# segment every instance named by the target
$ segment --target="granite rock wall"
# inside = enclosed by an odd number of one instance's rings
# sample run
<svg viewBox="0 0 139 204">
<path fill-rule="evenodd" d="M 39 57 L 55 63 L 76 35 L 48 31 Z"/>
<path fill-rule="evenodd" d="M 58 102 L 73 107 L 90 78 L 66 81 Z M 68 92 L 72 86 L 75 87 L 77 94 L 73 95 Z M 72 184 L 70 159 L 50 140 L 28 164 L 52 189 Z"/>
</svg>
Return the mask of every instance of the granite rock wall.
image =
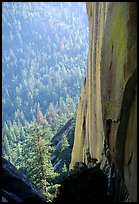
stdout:
<svg viewBox="0 0 139 204">
<path fill-rule="evenodd" d="M 137 88 L 136 84 L 137 80 L 137 7 L 136 2 L 87 2 L 86 5 L 89 24 L 89 46 L 87 68 L 87 75 L 85 80 L 82 85 L 82 89 L 78 106 L 74 142 L 70 167 L 72 169 L 76 161 L 88 163 L 88 151 L 92 159 L 93 158 L 97 158 L 102 164 L 102 168 L 108 161 L 110 168 L 114 165 L 113 172 L 118 172 L 115 176 L 118 174 L 121 180 L 125 185 L 129 194 L 129 201 L 137 201 Z"/>
</svg>

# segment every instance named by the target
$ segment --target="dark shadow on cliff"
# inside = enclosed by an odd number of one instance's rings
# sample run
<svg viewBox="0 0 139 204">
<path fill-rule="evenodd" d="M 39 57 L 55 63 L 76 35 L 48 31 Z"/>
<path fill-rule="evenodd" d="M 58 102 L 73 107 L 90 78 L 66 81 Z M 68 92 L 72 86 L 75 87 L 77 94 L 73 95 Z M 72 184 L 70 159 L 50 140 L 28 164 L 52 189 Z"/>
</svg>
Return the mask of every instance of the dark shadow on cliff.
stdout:
<svg viewBox="0 0 139 204">
<path fill-rule="evenodd" d="M 62 181 L 57 196 L 53 201 L 53 203 L 76 203 L 74 202 L 81 203 L 85 203 L 104 202 L 111 202 L 111 201 L 107 194 L 107 178 L 106 176 L 98 166 L 91 168 L 84 167 L 75 171 L 70 172 L 68 176 Z"/>
</svg>

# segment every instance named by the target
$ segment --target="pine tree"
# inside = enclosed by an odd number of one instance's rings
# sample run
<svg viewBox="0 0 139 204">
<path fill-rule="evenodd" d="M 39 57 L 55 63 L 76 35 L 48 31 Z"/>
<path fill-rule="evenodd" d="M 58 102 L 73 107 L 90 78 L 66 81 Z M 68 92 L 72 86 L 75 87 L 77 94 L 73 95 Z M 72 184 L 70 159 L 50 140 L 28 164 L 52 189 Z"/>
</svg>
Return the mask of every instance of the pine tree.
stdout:
<svg viewBox="0 0 139 204">
<path fill-rule="evenodd" d="M 68 170 L 66 165 L 65 162 L 62 168 L 62 174 L 68 173 L 67 172 Z"/>
<path fill-rule="evenodd" d="M 18 125 L 20 136 L 20 141 L 22 141 L 22 143 L 25 139 L 25 133 L 24 128 L 19 119 L 18 120 Z"/>
<path fill-rule="evenodd" d="M 37 116 L 37 123 L 39 124 L 43 124 L 43 115 L 41 111 L 39 109 Z"/>
<path fill-rule="evenodd" d="M 3 154 L 4 158 L 5 158 L 11 162 L 12 162 L 11 157 L 11 150 L 8 139 L 6 135 L 4 135 L 3 138 L 3 146 L 4 152 L 3 150 L 4 156 Z"/>
<path fill-rule="evenodd" d="M 60 153 L 58 157 L 60 160 L 61 158 L 61 170 L 62 172 L 62 168 L 65 164 L 67 168 L 69 167 L 70 159 L 70 153 L 71 155 L 69 145 L 67 138 L 65 134 L 63 134 L 61 144 Z"/>
<path fill-rule="evenodd" d="M 29 133 L 26 143 L 24 145 L 22 152 L 22 154 L 25 159 L 24 167 L 22 168 L 26 169 L 27 173 L 30 178 L 42 191 L 46 196 L 47 193 L 47 187 L 48 183 L 52 181 L 56 175 L 56 173 L 54 172 L 50 158 L 50 156 L 52 149 L 50 142 L 50 141 L 45 139 L 46 137 L 46 130 L 42 128 L 44 127 L 38 124 L 33 126 Z"/>
<path fill-rule="evenodd" d="M 15 143 L 12 149 L 12 155 L 11 153 L 12 158 L 12 161 L 13 163 L 16 167 L 18 169 L 22 168 L 23 164 L 22 166 L 24 158 L 22 156 L 22 145 L 19 143 L 16 144 Z"/>
<path fill-rule="evenodd" d="M 12 141 L 12 143 L 15 143 L 17 141 L 15 133 L 13 127 L 11 125 L 10 130 L 10 134 Z"/>
<path fill-rule="evenodd" d="M 4 126 L 2 132 L 2 134 L 7 136 L 8 138 L 9 134 L 9 128 L 6 122 L 5 121 Z"/>
</svg>

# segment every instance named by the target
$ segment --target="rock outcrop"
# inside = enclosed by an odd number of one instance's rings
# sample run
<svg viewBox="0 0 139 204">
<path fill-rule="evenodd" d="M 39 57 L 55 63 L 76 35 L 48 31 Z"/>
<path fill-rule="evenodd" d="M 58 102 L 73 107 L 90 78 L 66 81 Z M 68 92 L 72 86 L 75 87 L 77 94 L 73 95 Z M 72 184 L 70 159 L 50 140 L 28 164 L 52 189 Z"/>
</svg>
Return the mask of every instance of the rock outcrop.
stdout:
<svg viewBox="0 0 139 204">
<path fill-rule="evenodd" d="M 20 171 L 15 168 L 12 164 L 3 158 L 2 159 L 2 201 L 5 202 L 29 202 L 38 203 L 42 203 L 46 202 L 46 200 L 45 198 L 36 186 L 33 184 L 31 182 L 27 177 L 27 176 Z"/>
<path fill-rule="evenodd" d="M 71 140 L 69 139 L 71 138 L 68 138 L 69 133 L 73 125 L 73 118 L 69 120 L 66 124 L 62 126 L 54 136 L 52 139 L 52 144 L 54 145 L 61 141 L 61 138 L 63 134 L 66 134 L 67 135 L 67 139 Z"/>
<path fill-rule="evenodd" d="M 96 158 L 101 161 L 103 168 L 107 161 L 109 162 L 110 170 L 110 182 L 114 189 L 118 189 L 119 193 L 114 197 L 114 201 L 120 201 L 126 198 L 121 198 L 120 193 L 124 189 L 119 187 L 124 185 L 129 195 L 128 201 L 137 201 L 137 90 L 136 85 L 137 73 L 137 7 L 136 2 L 87 2 L 87 11 L 89 23 L 89 49 L 88 56 L 87 75 L 82 87 L 77 113 L 74 143 L 72 153 L 72 160 L 70 166 L 71 170 L 76 162 L 83 162 L 88 163 L 87 153 L 89 152 L 92 158 Z"/>
<path fill-rule="evenodd" d="M 55 147 L 55 151 L 52 153 L 51 158 L 52 163 L 55 171 L 58 172 L 60 172 L 63 166 L 63 162 L 66 163 L 67 166 L 69 166 L 71 159 L 71 155 L 73 144 L 74 135 L 75 123 L 75 119 L 73 118 L 69 120 L 66 124 L 62 126 L 54 136 L 51 141 L 53 146 Z M 58 158 L 59 153 L 62 151 L 60 151 L 62 140 L 62 136 L 65 135 L 66 135 L 67 140 L 69 145 L 70 153 L 70 155 L 67 155 L 66 162 L 65 162 Z"/>
</svg>

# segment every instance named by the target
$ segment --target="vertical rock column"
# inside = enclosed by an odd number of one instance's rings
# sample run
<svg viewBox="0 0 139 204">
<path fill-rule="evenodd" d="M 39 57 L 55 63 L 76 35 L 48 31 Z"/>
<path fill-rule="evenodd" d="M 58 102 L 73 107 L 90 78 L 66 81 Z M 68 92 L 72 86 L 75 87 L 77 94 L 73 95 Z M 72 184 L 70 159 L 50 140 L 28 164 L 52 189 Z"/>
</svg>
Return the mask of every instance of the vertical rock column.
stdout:
<svg viewBox="0 0 139 204">
<path fill-rule="evenodd" d="M 72 154 L 72 160 L 70 166 L 71 169 L 76 162 L 87 162 L 87 157 L 86 153 L 89 152 L 91 156 L 97 158 L 99 161 L 101 158 L 101 154 L 103 150 L 104 136 L 103 132 L 103 128 L 101 100 L 100 74 L 101 70 L 100 71 L 101 55 L 101 49 L 103 40 L 103 36 L 107 15 L 108 3 L 102 2 L 96 2 L 92 3 L 88 2 L 87 5 L 87 11 L 89 23 L 89 49 L 88 56 L 87 75 L 86 79 L 83 84 L 80 98 L 78 106 L 77 115 L 74 144 Z"/>
</svg>

